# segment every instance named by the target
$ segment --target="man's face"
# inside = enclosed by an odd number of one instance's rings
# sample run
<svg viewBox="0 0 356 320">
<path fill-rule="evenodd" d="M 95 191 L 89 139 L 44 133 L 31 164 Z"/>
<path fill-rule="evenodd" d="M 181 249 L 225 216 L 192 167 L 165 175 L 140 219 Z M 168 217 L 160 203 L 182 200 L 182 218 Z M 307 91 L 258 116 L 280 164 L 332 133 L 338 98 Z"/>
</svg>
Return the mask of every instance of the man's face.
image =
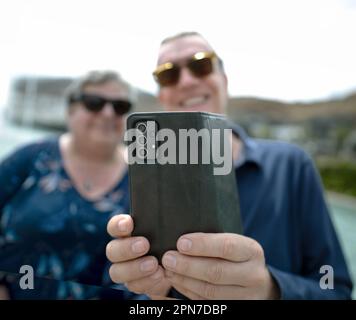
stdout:
<svg viewBox="0 0 356 320">
<path fill-rule="evenodd" d="M 216 59 L 214 60 L 214 71 L 210 74 L 201 78 L 195 76 L 185 67 L 181 68 L 179 80 L 175 85 L 161 87 L 159 93 L 159 99 L 161 103 L 166 111 L 203 111 L 217 113 L 224 113 L 227 100 L 227 80 L 225 75 L 221 70 Z M 204 39 L 198 36 L 188 36 L 174 40 L 162 45 L 159 52 L 158 65 L 168 62 L 175 63 L 184 67 L 186 61 L 198 52 L 212 51 L 212 49 Z"/>
</svg>

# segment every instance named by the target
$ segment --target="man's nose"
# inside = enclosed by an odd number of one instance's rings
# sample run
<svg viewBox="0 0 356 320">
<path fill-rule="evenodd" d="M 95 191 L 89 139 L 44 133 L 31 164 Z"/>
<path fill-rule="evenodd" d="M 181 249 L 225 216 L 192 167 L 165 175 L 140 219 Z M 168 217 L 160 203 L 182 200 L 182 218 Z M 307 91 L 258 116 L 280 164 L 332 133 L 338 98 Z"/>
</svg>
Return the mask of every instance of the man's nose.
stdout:
<svg viewBox="0 0 356 320">
<path fill-rule="evenodd" d="M 199 84 L 199 79 L 193 75 L 189 69 L 185 67 L 183 67 L 180 72 L 180 75 L 178 85 L 180 85 L 182 87 L 189 87 L 197 84 L 198 82 Z"/>
</svg>

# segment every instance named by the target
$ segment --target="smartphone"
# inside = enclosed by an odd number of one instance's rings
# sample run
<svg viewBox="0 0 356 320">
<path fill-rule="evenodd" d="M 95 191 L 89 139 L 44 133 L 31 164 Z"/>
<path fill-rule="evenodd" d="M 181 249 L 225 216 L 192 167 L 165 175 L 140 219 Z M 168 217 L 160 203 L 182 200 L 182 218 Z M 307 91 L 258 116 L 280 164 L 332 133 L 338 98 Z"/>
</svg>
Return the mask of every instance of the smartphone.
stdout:
<svg viewBox="0 0 356 320">
<path fill-rule="evenodd" d="M 235 172 L 232 163 L 231 140 L 231 130 L 225 117 L 221 115 L 203 112 L 155 112 L 145 113 L 132 113 L 127 120 L 127 129 L 125 139 L 128 146 L 129 158 L 129 174 L 131 213 L 134 223 L 133 236 L 144 236 L 150 241 L 150 250 L 148 254 L 156 256 L 159 260 L 166 251 L 171 249 L 176 250 L 176 242 L 181 235 L 194 232 L 218 233 L 223 232 L 242 233 L 242 228 Z"/>
</svg>

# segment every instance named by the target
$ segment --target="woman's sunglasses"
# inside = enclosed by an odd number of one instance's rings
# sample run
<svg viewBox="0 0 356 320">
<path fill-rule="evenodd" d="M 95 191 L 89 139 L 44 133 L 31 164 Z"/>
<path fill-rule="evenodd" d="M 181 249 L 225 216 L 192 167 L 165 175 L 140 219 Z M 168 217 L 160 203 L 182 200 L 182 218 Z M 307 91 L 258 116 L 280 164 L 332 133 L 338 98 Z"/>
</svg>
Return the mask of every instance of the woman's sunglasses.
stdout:
<svg viewBox="0 0 356 320">
<path fill-rule="evenodd" d="M 104 107 L 109 102 L 112 106 L 116 115 L 121 116 L 129 112 L 132 106 L 131 102 L 121 99 L 117 99 L 113 100 L 102 97 L 97 95 L 91 94 L 85 94 L 83 93 L 78 95 L 70 97 L 69 103 L 81 102 L 88 111 L 96 113 L 100 112 Z"/>
<path fill-rule="evenodd" d="M 175 85 L 179 82 L 180 72 L 183 67 L 187 67 L 192 74 L 196 77 L 201 78 L 206 76 L 210 74 L 214 71 L 214 60 L 218 59 L 217 55 L 213 52 L 199 52 L 195 54 L 191 58 L 187 60 L 184 66 L 176 64 L 171 62 L 167 62 L 158 66 L 156 70 L 153 73 L 154 78 L 161 87 Z"/>
</svg>

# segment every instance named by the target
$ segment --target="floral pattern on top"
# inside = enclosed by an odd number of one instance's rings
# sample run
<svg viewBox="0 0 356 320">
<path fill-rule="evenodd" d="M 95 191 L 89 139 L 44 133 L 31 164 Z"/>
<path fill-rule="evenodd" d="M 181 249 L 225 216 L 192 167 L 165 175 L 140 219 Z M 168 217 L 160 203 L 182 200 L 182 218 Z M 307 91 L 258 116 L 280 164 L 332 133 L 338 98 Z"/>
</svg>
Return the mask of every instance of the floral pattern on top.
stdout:
<svg viewBox="0 0 356 320">
<path fill-rule="evenodd" d="M 100 299 L 103 295 L 119 299 L 146 299 L 146 296 L 133 294 L 122 285 L 113 285 L 108 274 L 109 263 L 105 256 L 105 248 L 110 239 L 106 229 L 107 222 L 115 213 L 129 213 L 128 177 L 126 173 L 113 189 L 94 202 L 85 198 L 76 190 L 64 167 L 59 147 L 58 136 L 22 147 L 0 163 L 0 179 L 1 183 L 0 196 L 0 270 L 17 274 L 23 264 L 33 266 L 35 277 L 35 290 L 21 290 L 17 283 L 9 285 L 11 297 L 22 299 Z"/>
</svg>

